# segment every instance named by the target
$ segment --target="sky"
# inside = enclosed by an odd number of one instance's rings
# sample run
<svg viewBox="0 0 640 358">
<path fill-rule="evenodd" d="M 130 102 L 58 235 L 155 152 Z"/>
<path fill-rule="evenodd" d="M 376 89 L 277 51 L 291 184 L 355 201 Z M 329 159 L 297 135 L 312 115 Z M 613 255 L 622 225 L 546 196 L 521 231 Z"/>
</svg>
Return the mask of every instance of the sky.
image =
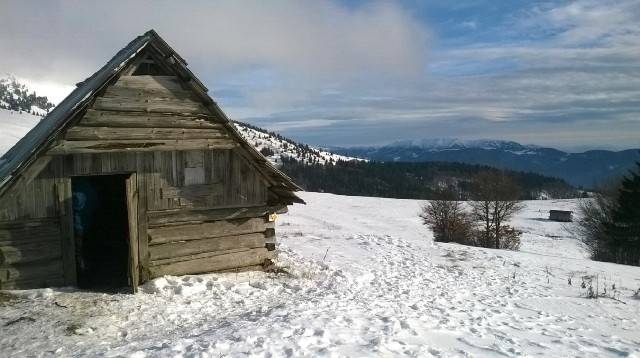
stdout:
<svg viewBox="0 0 640 358">
<path fill-rule="evenodd" d="M 617 149 L 640 147 L 640 0 L 521 1 L 469 0 L 447 1 L 300 1 L 296 0 L 252 1 L 12 1 L 0 1 L 0 21 L 4 29 L 0 35 L 0 74 L 7 73 L 24 80 L 58 102 L 78 83 L 92 74 L 133 38 L 153 27 L 189 64 L 190 68 L 210 90 L 210 94 L 231 118 L 273 130 L 296 140 L 318 146 L 376 146 L 400 141 L 442 138 L 511 140 L 575 151 L 598 148 Z"/>
</svg>

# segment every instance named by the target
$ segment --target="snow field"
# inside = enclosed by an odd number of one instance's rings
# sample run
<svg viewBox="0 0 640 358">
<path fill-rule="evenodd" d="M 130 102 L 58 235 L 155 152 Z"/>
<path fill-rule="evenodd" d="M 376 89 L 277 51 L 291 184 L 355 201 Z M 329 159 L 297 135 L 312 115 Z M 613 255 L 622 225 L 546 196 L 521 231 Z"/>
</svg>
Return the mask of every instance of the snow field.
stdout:
<svg viewBox="0 0 640 358">
<path fill-rule="evenodd" d="M 16 143 L 32 128 L 43 118 L 24 112 L 20 113 L 20 112 L 0 108 L 0 123 L 2 123 L 2 130 L 0 130 L 0 155 L 4 154 L 7 151 Z"/>
<path fill-rule="evenodd" d="M 542 219 L 548 206 L 571 208 L 576 201 L 549 202 L 545 201 L 527 202 L 527 207 L 512 223 L 527 233 L 522 253 L 434 243 L 431 235 L 417 217 L 420 201 L 342 196 L 314 193 L 301 193 L 308 205 L 295 205 L 277 220 L 280 250 L 277 264 L 284 273 L 270 274 L 255 272 L 159 278 L 145 284 L 138 295 L 108 294 L 65 289 L 14 291 L 15 300 L 0 305 L 0 356 L 78 356 L 85 355 L 151 357 L 237 357 L 244 356 L 267 357 L 474 356 L 640 356 L 640 301 L 631 295 L 640 287 L 640 268 L 583 260 L 584 253 L 561 225 Z M 596 274 L 608 284 L 615 282 L 621 302 L 603 298 L 596 300 L 581 297 L 580 276 Z M 551 235 L 555 245 L 542 245 L 545 235 Z"/>
<path fill-rule="evenodd" d="M 574 218 L 578 210 L 578 204 L 579 200 L 573 199 L 568 200 L 542 200 L 529 202 L 522 211 L 512 221 L 513 225 L 524 233 L 521 242 L 520 252 L 526 252 L 571 258 L 584 259 L 588 259 L 588 253 L 575 237 L 576 235 L 572 223 L 548 221 L 549 209 L 574 211 Z"/>
<path fill-rule="evenodd" d="M 567 224 L 546 221 L 549 208 L 576 209 L 576 200 L 526 202 L 526 208 L 512 221 L 515 227 L 524 231 L 522 252 L 483 249 L 450 244 L 429 245 L 432 235 L 423 228 L 416 216 L 420 207 L 418 201 L 371 198 L 340 197 L 327 194 L 306 193 L 305 198 L 313 208 L 292 207 L 291 231 L 302 230 L 306 227 L 317 227 L 312 238 L 301 236 L 298 243 L 288 243 L 312 258 L 324 254 L 322 248 L 314 250 L 314 246 L 331 243 L 342 233 L 345 240 L 356 240 L 355 244 L 338 247 L 336 257 L 326 259 L 329 266 L 348 264 L 344 269 L 370 279 L 370 296 L 379 304 L 395 305 L 396 309 L 390 316 L 400 321 L 400 329 L 394 334 L 380 336 L 384 345 L 374 350 L 375 354 L 430 355 L 507 355 L 578 356 L 637 355 L 640 349 L 640 330 L 637 314 L 640 308 L 640 300 L 633 298 L 633 291 L 640 288 L 640 268 L 622 266 L 585 260 L 586 253 L 571 235 Z M 593 300 L 580 297 L 585 291 L 579 287 L 581 275 L 596 275 L 609 285 L 615 283 L 626 304 L 607 299 Z M 393 346 L 403 347 L 404 351 L 385 351 Z M 378 233 L 352 236 L 353 231 Z M 307 210 L 315 215 L 303 216 Z M 572 277 L 572 286 L 568 285 L 568 277 Z"/>
</svg>

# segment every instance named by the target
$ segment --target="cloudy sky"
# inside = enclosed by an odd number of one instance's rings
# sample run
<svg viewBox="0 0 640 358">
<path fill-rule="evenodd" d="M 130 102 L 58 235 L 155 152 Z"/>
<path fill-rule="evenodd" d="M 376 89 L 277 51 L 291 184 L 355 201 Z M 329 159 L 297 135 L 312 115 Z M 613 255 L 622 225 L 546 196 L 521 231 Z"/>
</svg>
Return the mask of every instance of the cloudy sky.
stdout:
<svg viewBox="0 0 640 358">
<path fill-rule="evenodd" d="M 9 73 L 37 85 L 37 89 L 59 101 L 73 84 L 89 76 L 130 40 L 153 27 L 186 59 L 230 117 L 277 131 L 296 140 L 322 146 L 380 145 L 397 141 L 435 138 L 502 139 L 569 149 L 640 147 L 640 0 L 522 1 L 467 0 L 451 1 L 353 1 L 13 1 L 0 2 L 0 22 L 4 26 L 0 39 L 0 74 Z"/>
</svg>

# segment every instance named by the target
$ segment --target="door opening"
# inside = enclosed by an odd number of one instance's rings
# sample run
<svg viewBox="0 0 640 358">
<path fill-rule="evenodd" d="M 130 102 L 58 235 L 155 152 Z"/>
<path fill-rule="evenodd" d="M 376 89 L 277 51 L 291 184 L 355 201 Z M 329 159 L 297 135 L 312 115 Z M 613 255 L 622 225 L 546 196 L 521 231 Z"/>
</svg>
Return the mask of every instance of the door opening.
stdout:
<svg viewBox="0 0 640 358">
<path fill-rule="evenodd" d="M 127 180 L 130 175 L 99 175 L 99 176 L 72 177 L 73 218 L 76 253 L 76 267 L 79 287 L 94 289 L 115 289 L 129 286 L 129 265 L 130 261 L 129 224 L 127 202 Z"/>
</svg>

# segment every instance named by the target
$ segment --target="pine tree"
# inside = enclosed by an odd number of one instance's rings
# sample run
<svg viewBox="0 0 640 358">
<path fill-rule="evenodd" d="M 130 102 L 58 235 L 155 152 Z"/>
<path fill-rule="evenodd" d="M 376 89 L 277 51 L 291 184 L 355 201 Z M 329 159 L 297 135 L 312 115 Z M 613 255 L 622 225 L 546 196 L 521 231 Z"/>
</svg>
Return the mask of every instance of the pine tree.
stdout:
<svg viewBox="0 0 640 358">
<path fill-rule="evenodd" d="M 613 212 L 612 222 L 607 225 L 607 232 L 610 239 L 610 247 L 611 251 L 615 256 L 615 262 L 625 264 L 640 265 L 640 163 L 639 161 L 635 172 L 631 172 L 629 177 L 625 177 L 619 190 L 617 204 Z"/>
</svg>

